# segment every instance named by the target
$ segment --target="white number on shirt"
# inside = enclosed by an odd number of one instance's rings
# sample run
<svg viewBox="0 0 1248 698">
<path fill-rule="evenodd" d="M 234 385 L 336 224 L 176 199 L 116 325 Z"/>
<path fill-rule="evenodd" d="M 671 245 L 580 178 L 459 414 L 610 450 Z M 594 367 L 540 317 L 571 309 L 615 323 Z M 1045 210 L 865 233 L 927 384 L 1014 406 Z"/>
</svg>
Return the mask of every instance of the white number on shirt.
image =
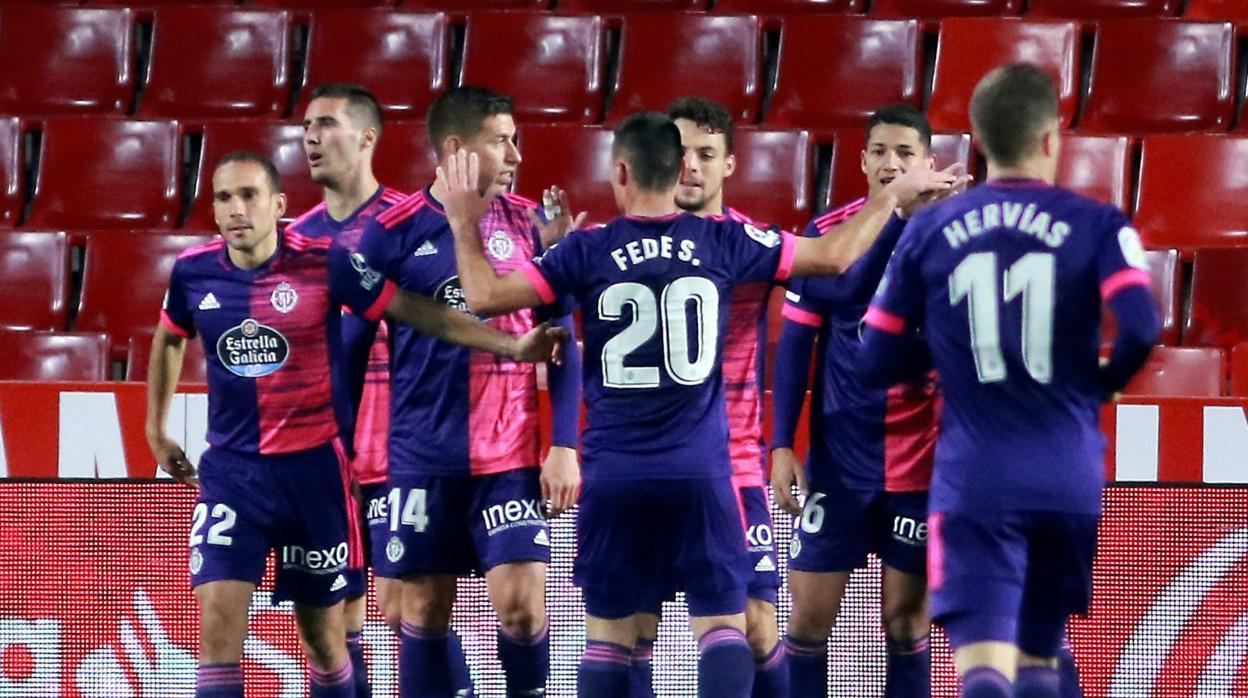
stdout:
<svg viewBox="0 0 1248 698">
<path fill-rule="evenodd" d="M 703 277 L 681 277 L 662 290 L 662 334 L 666 371 L 674 381 L 683 385 L 698 385 L 705 381 L 713 372 L 719 332 L 719 293 L 713 282 Z M 605 343 L 602 352 L 603 380 L 605 386 L 616 388 L 651 388 L 660 386 L 659 366 L 625 366 L 626 358 L 654 336 L 658 328 L 660 306 L 650 288 L 634 282 L 622 282 L 608 287 L 599 297 L 599 319 L 606 321 L 620 321 L 626 306 L 631 308 L 632 318 L 629 325 Z M 690 336 L 688 324 L 690 302 L 693 306 L 697 345 L 695 358 L 690 358 Z"/>
<path fill-rule="evenodd" d="M 225 535 L 236 523 L 236 512 L 225 503 L 217 503 L 212 509 L 211 517 L 219 520 L 210 527 L 207 533 L 207 543 L 215 545 L 232 545 L 232 537 Z M 189 544 L 194 546 L 204 542 L 204 537 L 198 533 L 209 517 L 207 504 L 201 502 L 196 505 L 193 511 L 193 521 Z"/>
<path fill-rule="evenodd" d="M 429 524 L 429 518 L 427 512 L 427 491 L 423 489 L 414 489 L 408 490 L 405 503 L 403 499 L 403 490 L 397 487 L 390 490 L 388 496 L 389 522 L 391 532 L 397 531 L 401 525 L 409 525 L 418 533 L 423 532 Z"/>
<path fill-rule="evenodd" d="M 1055 292 L 1055 261 L 1052 253 L 1031 252 L 1023 256 L 1004 273 L 1003 290 L 997 284 L 997 258 L 995 253 L 979 252 L 967 256 L 954 270 L 949 278 L 950 304 L 956 305 L 966 298 L 971 345 L 978 378 L 981 383 L 1001 382 L 1006 378 L 1006 367 L 1001 347 L 1000 320 L 1001 305 L 1022 295 L 1022 348 L 1024 365 L 1032 378 L 1040 383 L 1048 383 L 1052 376 L 1052 344 Z"/>
</svg>

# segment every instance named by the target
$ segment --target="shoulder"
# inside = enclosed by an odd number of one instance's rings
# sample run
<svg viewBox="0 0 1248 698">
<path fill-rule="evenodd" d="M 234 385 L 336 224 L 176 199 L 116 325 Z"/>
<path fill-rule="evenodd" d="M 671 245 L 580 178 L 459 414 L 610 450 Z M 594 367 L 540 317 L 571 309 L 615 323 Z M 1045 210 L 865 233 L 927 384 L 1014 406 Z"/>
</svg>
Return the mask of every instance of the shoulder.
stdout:
<svg viewBox="0 0 1248 698">
<path fill-rule="evenodd" d="M 225 241 L 218 237 L 210 242 L 190 247 L 184 250 L 177 255 L 178 262 L 186 261 L 190 264 L 197 260 L 201 260 L 212 254 L 219 252 L 225 247 Z"/>
<path fill-rule="evenodd" d="M 506 193 L 501 198 L 502 203 L 507 206 L 523 209 L 535 209 L 539 207 L 537 202 L 517 194 Z"/>
<path fill-rule="evenodd" d="M 387 186 L 383 186 L 379 200 L 384 205 L 388 207 L 400 203 L 405 199 L 409 197 L 409 195 Z"/>
<path fill-rule="evenodd" d="M 812 219 L 806 228 L 805 235 L 811 237 L 817 237 L 827 233 L 847 221 L 864 208 L 867 200 L 863 197 L 826 212 Z"/>
<path fill-rule="evenodd" d="M 297 217 L 286 226 L 286 231 L 298 231 L 302 232 L 302 228 L 309 225 L 326 211 L 327 205 L 322 201 L 307 211 Z"/>
<path fill-rule="evenodd" d="M 377 226 L 385 230 L 393 230 L 405 225 L 409 225 L 423 214 L 433 210 L 422 191 L 402 198 L 378 215 L 374 220 Z"/>
</svg>

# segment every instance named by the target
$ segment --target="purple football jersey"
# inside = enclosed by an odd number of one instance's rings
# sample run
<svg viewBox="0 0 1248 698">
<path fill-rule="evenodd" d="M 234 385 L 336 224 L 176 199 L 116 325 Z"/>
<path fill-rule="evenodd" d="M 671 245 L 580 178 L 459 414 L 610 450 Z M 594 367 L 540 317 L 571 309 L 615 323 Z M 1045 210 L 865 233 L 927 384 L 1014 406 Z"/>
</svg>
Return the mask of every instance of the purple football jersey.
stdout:
<svg viewBox="0 0 1248 698">
<path fill-rule="evenodd" d="M 1099 429 L 1101 390 L 1098 379 L 1101 303 L 1126 287 L 1149 284 L 1145 257 L 1136 232 L 1119 210 L 1035 180 L 995 180 L 917 214 L 902 236 L 865 320 L 870 327 L 895 336 L 918 324 L 929 347 L 944 397 L 931 492 L 931 511 L 1040 510 L 1099 513 L 1104 482 L 1104 438 Z"/>
<path fill-rule="evenodd" d="M 656 218 L 621 217 L 600 228 L 575 232 L 524 270 L 544 302 L 570 295 L 583 310 L 585 357 L 583 369 L 587 424 L 582 440 L 586 479 L 694 478 L 731 475 L 721 360 L 731 294 L 737 284 L 788 279 L 796 242 L 790 234 L 761 229 L 737 220 L 674 214 Z"/>
</svg>

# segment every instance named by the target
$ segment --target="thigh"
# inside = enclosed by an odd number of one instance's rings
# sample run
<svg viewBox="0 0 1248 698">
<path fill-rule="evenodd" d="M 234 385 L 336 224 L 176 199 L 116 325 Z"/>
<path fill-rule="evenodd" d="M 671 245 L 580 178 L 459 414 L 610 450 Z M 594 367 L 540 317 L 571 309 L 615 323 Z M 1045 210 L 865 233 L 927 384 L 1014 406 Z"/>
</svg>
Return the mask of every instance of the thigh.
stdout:
<svg viewBox="0 0 1248 698">
<path fill-rule="evenodd" d="M 929 516 L 929 547 L 928 581 L 934 619 L 943 620 L 955 615 L 979 615 L 1017 619 L 1020 610 L 1026 571 L 1029 542 L 1026 529 L 1017 514 L 1000 513 L 967 514 L 955 513 L 936 513 Z"/>
<path fill-rule="evenodd" d="M 525 468 L 500 474 L 475 477 L 468 520 L 480 571 L 487 572 L 500 565 L 525 562 L 550 563 L 550 535 L 542 504 L 539 469 Z"/>
<path fill-rule="evenodd" d="M 347 597 L 349 584 L 347 578 L 348 570 L 360 563 L 355 500 L 350 494 L 347 483 L 347 464 L 340 450 L 332 447 L 323 447 L 296 454 L 283 456 L 280 460 L 278 478 L 281 484 L 280 522 L 274 541 L 277 552 L 275 599 L 281 601 L 290 600 L 306 606 L 322 607 L 335 605 Z"/>
<path fill-rule="evenodd" d="M 780 582 L 770 508 L 767 490 L 763 487 L 744 487 L 737 490 L 744 520 L 746 544 L 753 573 L 747 588 L 749 598 L 769 603 L 774 606 L 776 604 Z"/>
<path fill-rule="evenodd" d="M 210 448 L 202 457 L 199 466 L 201 487 L 193 510 L 189 541 L 189 564 L 193 588 L 211 582 L 231 580 L 257 585 L 263 576 L 267 556 L 272 544 L 275 510 L 272 500 L 263 495 L 274 494 L 267 466 L 261 456 Z"/>
<path fill-rule="evenodd" d="M 1018 634 L 1018 644 L 1024 653 L 1038 657 L 1056 657 L 1068 616 L 1086 612 L 1090 603 L 1092 587 L 1092 570 L 1096 547 L 1096 533 L 1100 516 L 1088 514 L 1038 513 L 1031 516 L 1031 530 L 1032 544 L 1029 552 Z"/>
<path fill-rule="evenodd" d="M 462 576 L 470 574 L 477 566 L 472 539 L 468 532 L 467 513 L 471 504 L 474 482 L 471 476 L 446 476 L 391 473 L 384 507 L 379 510 L 382 521 L 370 526 L 370 533 L 374 538 L 374 562 L 377 575 L 393 578 L 412 576 L 441 575 Z"/>
<path fill-rule="evenodd" d="M 665 525 L 655 529 L 671 539 L 674 545 L 670 561 L 660 561 L 659 569 L 674 588 L 684 592 L 691 616 L 733 616 L 744 613 L 747 588 L 754 574 L 749 555 L 742 543 L 745 535 L 736 489 L 729 478 L 670 480 L 662 485 Z"/>
<path fill-rule="evenodd" d="M 666 544 L 664 537 L 656 536 L 643 519 L 649 519 L 651 489 L 645 482 L 628 480 L 616 481 L 586 480 L 583 484 L 575 523 L 577 544 L 573 580 L 582 590 L 588 615 L 606 623 L 631 618 L 635 613 L 652 611 L 657 602 L 663 599 L 667 590 L 659 590 L 656 581 L 655 561 L 665 556 L 659 549 Z"/>
<path fill-rule="evenodd" d="M 875 549 L 887 566 L 909 575 L 922 576 L 926 575 L 928 536 L 927 511 L 928 497 L 926 492 L 909 492 L 905 493 L 885 493 L 884 506 L 875 514 L 876 538 Z"/>
<path fill-rule="evenodd" d="M 865 567 L 873 540 L 872 515 L 881 505 L 883 493 L 835 488 L 828 488 L 822 491 L 814 491 L 807 497 L 802 515 L 795 523 L 789 547 L 789 569 L 817 573 L 844 572 Z"/>
</svg>

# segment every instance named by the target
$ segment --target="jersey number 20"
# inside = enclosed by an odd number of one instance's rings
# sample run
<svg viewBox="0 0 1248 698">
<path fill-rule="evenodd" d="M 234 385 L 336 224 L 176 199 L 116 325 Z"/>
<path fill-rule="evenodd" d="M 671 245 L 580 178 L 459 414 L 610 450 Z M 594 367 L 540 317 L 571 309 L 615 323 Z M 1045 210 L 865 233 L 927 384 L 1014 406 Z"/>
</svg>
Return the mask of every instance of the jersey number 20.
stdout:
<svg viewBox="0 0 1248 698">
<path fill-rule="evenodd" d="M 613 388 L 654 388 L 660 385 L 659 366 L 625 366 L 625 359 L 653 337 L 661 324 L 665 368 L 668 374 L 676 383 L 693 386 L 703 383 L 713 371 L 716 356 L 719 325 L 719 293 L 713 282 L 703 277 L 683 277 L 673 281 L 663 289 L 660 301 L 649 287 L 635 282 L 621 282 L 608 287 L 599 297 L 598 316 L 603 321 L 620 321 L 626 306 L 631 308 L 632 321 L 625 329 L 605 343 L 602 350 L 603 384 Z M 690 359 L 688 318 L 691 301 L 696 324 L 696 358 Z"/>
<path fill-rule="evenodd" d="M 950 303 L 956 305 L 966 298 L 971 343 L 978 379 L 982 383 L 1005 381 L 1007 372 L 1001 346 L 1000 327 L 1001 305 L 1022 295 L 1021 341 L 1023 362 L 1029 375 L 1039 383 L 1046 384 L 1052 379 L 1052 346 L 1055 293 L 1055 259 L 1051 253 L 1032 252 L 1024 255 L 1004 272 L 1002 287 L 998 286 L 997 255 L 991 251 L 969 254 L 954 270 L 949 279 Z"/>
</svg>

